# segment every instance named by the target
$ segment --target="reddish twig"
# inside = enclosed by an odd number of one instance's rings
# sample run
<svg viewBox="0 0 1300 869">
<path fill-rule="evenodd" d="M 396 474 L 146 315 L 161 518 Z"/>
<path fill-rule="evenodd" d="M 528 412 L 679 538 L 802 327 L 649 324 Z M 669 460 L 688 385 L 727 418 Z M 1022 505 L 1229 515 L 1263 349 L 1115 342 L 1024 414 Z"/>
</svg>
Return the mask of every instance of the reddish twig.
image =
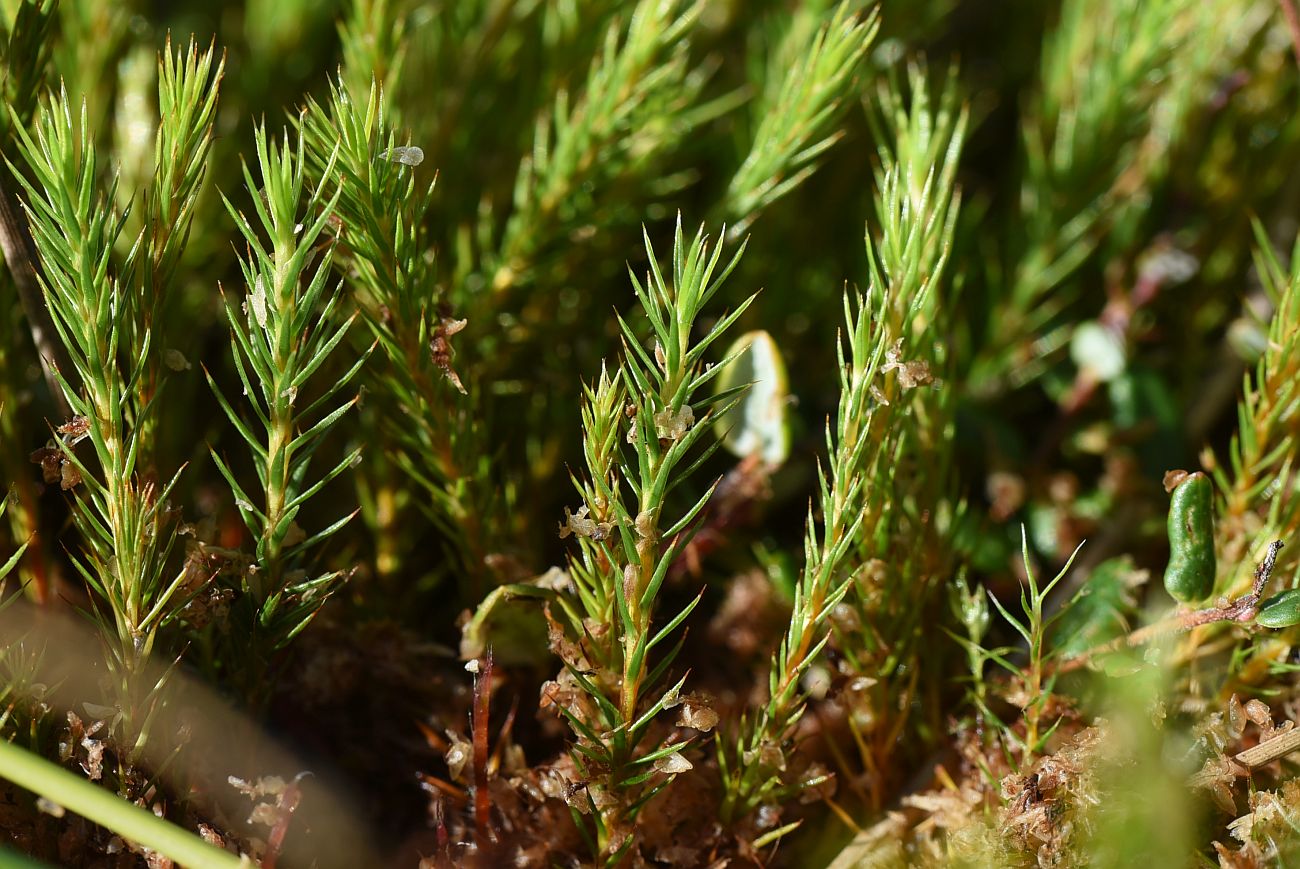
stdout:
<svg viewBox="0 0 1300 869">
<path fill-rule="evenodd" d="M 301 799 L 301 789 L 299 783 L 308 773 L 301 773 L 279 794 L 278 809 L 278 818 L 268 837 L 266 851 L 261 861 L 262 869 L 274 869 L 285 839 L 290 821 Z"/>
<path fill-rule="evenodd" d="M 1247 624 L 1253 621 L 1258 614 L 1264 591 L 1275 567 L 1278 552 L 1283 546 L 1282 541 L 1275 541 L 1269 545 L 1263 561 L 1257 566 L 1251 592 L 1231 601 L 1222 601 L 1216 606 L 1198 610 L 1181 612 L 1082 653 L 1061 663 L 1056 669 L 1056 673 L 1065 673 L 1082 668 L 1097 655 L 1142 645 L 1160 636 L 1189 630 L 1202 625 L 1225 621 Z"/>
<path fill-rule="evenodd" d="M 493 658 L 490 646 L 484 657 L 480 659 L 474 682 L 474 697 L 472 717 L 474 780 L 474 792 L 473 796 L 476 839 L 479 848 L 485 848 L 490 841 L 490 799 L 488 789 L 488 770 L 489 748 L 488 726 Z"/>
<path fill-rule="evenodd" d="M 445 807 L 443 801 L 440 797 L 435 796 L 432 806 L 432 812 L 434 817 L 438 847 L 441 854 L 447 855 L 449 851 L 450 838 L 445 821 Z"/>
</svg>

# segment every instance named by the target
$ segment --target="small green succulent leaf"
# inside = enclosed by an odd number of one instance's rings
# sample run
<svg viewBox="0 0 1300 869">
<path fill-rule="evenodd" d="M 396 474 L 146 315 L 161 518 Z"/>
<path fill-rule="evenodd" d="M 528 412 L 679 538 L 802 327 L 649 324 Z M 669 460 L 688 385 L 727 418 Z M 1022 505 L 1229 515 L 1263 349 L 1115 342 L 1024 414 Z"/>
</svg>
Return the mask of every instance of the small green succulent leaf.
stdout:
<svg viewBox="0 0 1300 869">
<path fill-rule="evenodd" d="M 715 392 L 721 393 L 748 384 L 749 388 L 733 406 L 717 417 L 716 430 L 725 447 L 741 459 L 756 455 L 769 465 L 778 466 L 787 459 L 790 449 L 790 431 L 788 419 L 788 384 L 786 368 L 777 343 L 767 331 L 757 330 L 741 335 L 728 349 L 724 357 L 727 361 L 716 380 Z"/>
<path fill-rule="evenodd" d="M 1212 593 L 1216 574 L 1212 507 L 1213 483 L 1204 473 L 1196 472 L 1185 477 L 1173 490 L 1167 525 L 1170 548 L 1170 560 L 1163 577 L 1166 590 L 1176 599 L 1183 602 L 1193 602 L 1206 599 Z"/>
<path fill-rule="evenodd" d="M 1255 619 L 1255 623 L 1264 627 L 1277 629 L 1290 627 L 1300 623 L 1300 589 L 1289 589 L 1268 598 L 1261 604 L 1260 610 Z"/>
</svg>

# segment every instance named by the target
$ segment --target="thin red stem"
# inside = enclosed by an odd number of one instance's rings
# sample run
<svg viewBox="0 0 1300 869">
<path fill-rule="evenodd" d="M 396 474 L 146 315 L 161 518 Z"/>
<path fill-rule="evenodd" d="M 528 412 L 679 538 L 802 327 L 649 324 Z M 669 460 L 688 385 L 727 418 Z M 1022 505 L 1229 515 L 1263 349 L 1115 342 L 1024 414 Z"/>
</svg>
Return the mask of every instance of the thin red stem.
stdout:
<svg viewBox="0 0 1300 869">
<path fill-rule="evenodd" d="M 474 809 L 476 841 L 480 849 L 485 848 L 490 840 L 490 799 L 488 789 L 488 768 L 489 748 L 488 725 L 490 706 L 490 692 L 493 664 L 492 652 L 490 648 L 479 662 L 479 668 L 474 685 L 474 700 L 472 721 L 474 762 Z"/>
</svg>

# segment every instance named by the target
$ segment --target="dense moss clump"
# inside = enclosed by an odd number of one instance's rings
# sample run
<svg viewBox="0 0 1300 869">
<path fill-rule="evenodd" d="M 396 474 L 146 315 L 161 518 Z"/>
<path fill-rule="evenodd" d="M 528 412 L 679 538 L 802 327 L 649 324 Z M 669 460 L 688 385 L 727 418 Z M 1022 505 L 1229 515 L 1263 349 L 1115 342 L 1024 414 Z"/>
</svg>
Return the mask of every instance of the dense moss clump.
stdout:
<svg viewBox="0 0 1300 869">
<path fill-rule="evenodd" d="M 1300 849 L 1296 768 L 1300 385 L 1300 23 L 1295 0 L 290 0 L 138 2 L 0 1 L 0 484 L 0 844 L 56 865 L 473 866 L 975 866 L 1286 865 Z"/>
</svg>

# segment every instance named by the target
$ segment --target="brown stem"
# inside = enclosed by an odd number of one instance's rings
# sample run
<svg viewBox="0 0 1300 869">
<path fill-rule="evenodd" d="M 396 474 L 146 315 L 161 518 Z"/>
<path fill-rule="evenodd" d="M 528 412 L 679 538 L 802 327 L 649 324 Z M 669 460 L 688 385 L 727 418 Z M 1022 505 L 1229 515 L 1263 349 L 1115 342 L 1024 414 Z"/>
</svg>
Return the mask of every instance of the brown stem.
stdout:
<svg viewBox="0 0 1300 869">
<path fill-rule="evenodd" d="M 1250 593 L 1216 606 L 1198 610 L 1181 612 L 1083 652 L 1079 655 L 1064 661 L 1054 669 L 1056 673 L 1066 673 L 1082 668 L 1095 656 L 1125 648 L 1137 647 L 1163 635 L 1189 630 L 1202 625 L 1225 621 L 1248 624 L 1257 616 L 1264 591 L 1275 567 L 1278 553 L 1283 546 L 1282 541 L 1274 541 L 1269 545 L 1263 561 L 1256 568 L 1253 587 Z"/>
<path fill-rule="evenodd" d="M 286 787 L 279 797 L 277 810 L 278 816 L 268 838 L 266 852 L 261 861 L 262 869 L 275 869 L 286 837 L 289 825 L 301 799 L 301 789 L 299 783 L 306 773 L 300 775 Z"/>
<path fill-rule="evenodd" d="M 488 762 L 489 754 L 488 725 L 493 665 L 493 656 L 490 647 L 479 661 L 479 669 L 474 684 L 474 701 L 472 721 L 473 739 L 473 752 L 475 841 L 479 849 L 486 850 L 491 842 L 490 833 L 490 797 L 488 789 Z"/>
</svg>

